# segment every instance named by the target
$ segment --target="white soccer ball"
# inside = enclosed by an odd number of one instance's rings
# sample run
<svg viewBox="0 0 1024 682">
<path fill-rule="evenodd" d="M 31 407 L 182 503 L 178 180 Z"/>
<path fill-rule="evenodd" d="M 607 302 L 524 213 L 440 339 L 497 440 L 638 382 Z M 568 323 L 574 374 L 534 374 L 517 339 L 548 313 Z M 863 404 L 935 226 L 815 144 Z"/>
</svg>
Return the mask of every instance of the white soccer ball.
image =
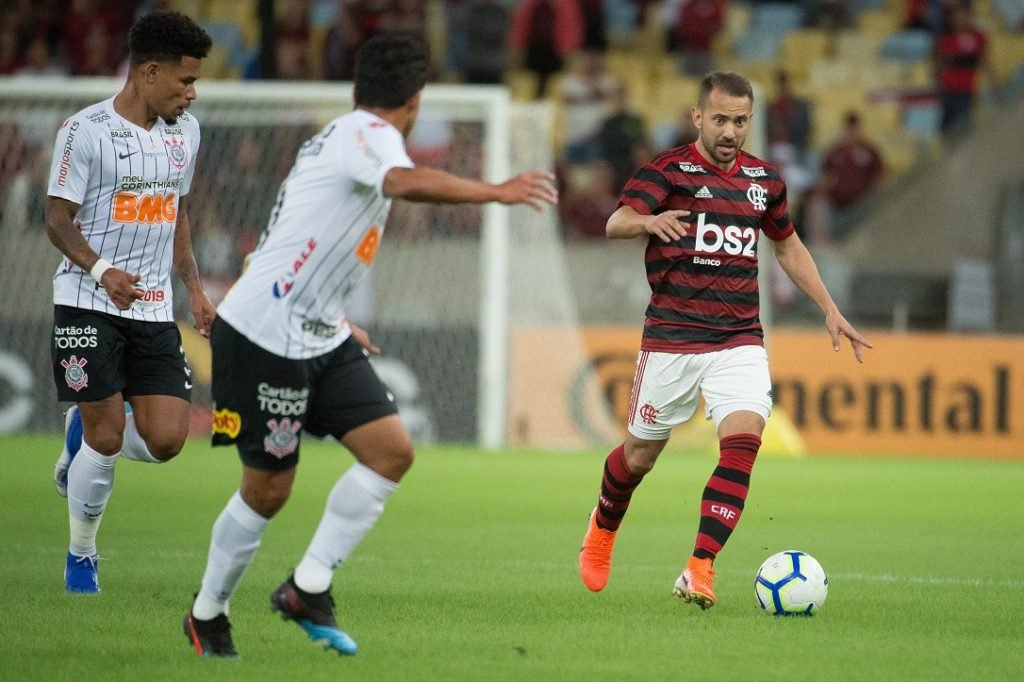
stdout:
<svg viewBox="0 0 1024 682">
<path fill-rule="evenodd" d="M 766 559 L 759 569 L 755 581 L 755 595 L 759 606 L 766 613 L 773 615 L 813 615 L 823 607 L 828 591 L 828 580 L 823 568 L 815 558 L 804 552 L 795 550 L 787 550 L 773 555 Z"/>
</svg>

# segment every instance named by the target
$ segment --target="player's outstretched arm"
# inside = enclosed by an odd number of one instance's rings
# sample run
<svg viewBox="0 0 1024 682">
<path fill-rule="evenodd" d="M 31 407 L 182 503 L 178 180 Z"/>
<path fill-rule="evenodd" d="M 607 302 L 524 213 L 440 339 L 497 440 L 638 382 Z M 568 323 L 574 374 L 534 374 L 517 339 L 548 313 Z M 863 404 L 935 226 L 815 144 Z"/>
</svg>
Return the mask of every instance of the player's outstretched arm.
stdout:
<svg viewBox="0 0 1024 682">
<path fill-rule="evenodd" d="M 142 277 L 138 274 L 131 274 L 111 266 L 100 258 L 83 236 L 75 221 L 80 205 L 60 197 L 47 196 L 45 210 L 45 219 L 48 238 L 66 257 L 84 270 L 98 277 L 98 282 L 106 291 L 109 298 L 120 310 L 127 310 L 134 301 L 142 297 L 144 292 L 136 286 Z"/>
<path fill-rule="evenodd" d="M 190 309 L 194 318 L 194 327 L 204 337 L 209 337 L 216 310 L 203 288 L 193 250 L 187 208 L 187 197 L 179 198 L 178 213 L 173 245 L 173 259 L 175 267 L 187 290 L 190 302 Z"/>
<path fill-rule="evenodd" d="M 812 257 L 795 231 L 788 238 L 775 242 L 775 253 L 780 265 L 797 287 L 816 303 L 825 315 L 825 324 L 832 341 L 833 350 L 837 352 L 841 349 L 841 337 L 848 337 L 857 362 L 863 362 L 863 348 L 874 348 L 845 318 L 838 309 L 826 288 Z"/>
<path fill-rule="evenodd" d="M 545 204 L 556 204 L 559 196 L 553 185 L 554 177 L 550 172 L 532 171 L 520 174 L 500 184 L 493 184 L 457 176 L 440 170 L 427 167 L 392 168 L 386 174 L 383 186 L 385 196 L 419 202 L 452 203 L 483 203 L 495 201 L 505 204 L 526 204 L 539 211 Z"/>
<path fill-rule="evenodd" d="M 648 234 L 657 236 L 662 242 L 669 243 L 679 239 L 686 234 L 689 224 L 683 221 L 691 212 L 687 210 L 668 210 L 656 215 L 641 214 L 627 204 L 618 208 L 609 218 L 606 224 L 606 234 L 609 239 L 629 239 Z"/>
</svg>

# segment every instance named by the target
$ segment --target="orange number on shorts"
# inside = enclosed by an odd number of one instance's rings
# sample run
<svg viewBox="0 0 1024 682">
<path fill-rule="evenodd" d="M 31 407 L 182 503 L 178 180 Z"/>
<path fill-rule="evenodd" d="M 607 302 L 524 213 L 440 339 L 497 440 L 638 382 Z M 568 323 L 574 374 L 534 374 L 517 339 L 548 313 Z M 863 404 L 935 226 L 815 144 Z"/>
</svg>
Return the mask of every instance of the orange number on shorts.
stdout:
<svg viewBox="0 0 1024 682">
<path fill-rule="evenodd" d="M 380 244 L 380 229 L 376 226 L 372 226 L 364 236 L 355 250 L 356 256 L 367 266 L 371 265 L 375 258 Z"/>
</svg>

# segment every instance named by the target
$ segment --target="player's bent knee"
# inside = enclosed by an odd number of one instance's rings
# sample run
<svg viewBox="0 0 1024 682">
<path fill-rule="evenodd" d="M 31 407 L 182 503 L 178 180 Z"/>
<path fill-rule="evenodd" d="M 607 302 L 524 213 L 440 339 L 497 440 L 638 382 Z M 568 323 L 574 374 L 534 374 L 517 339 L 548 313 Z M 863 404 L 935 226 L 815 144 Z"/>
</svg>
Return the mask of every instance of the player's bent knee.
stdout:
<svg viewBox="0 0 1024 682">
<path fill-rule="evenodd" d="M 186 440 L 184 436 L 175 436 L 161 438 L 157 438 L 152 441 L 147 441 L 147 446 L 154 457 L 162 462 L 169 461 L 178 455 L 184 447 Z"/>
</svg>

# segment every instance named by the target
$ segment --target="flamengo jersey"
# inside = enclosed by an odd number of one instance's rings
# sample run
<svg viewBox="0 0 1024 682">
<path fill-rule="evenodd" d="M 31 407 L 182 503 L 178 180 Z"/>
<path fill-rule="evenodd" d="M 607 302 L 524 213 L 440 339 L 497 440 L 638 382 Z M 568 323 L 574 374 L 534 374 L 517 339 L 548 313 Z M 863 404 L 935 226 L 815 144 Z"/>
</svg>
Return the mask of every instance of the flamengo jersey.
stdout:
<svg viewBox="0 0 1024 682">
<path fill-rule="evenodd" d="M 647 310 L 641 349 L 647 351 L 687 353 L 699 353 L 746 345 L 763 345 L 763 331 L 759 319 L 758 264 L 756 249 L 760 230 L 773 240 L 783 240 L 795 231 L 789 216 L 784 182 L 775 167 L 740 150 L 732 170 L 725 171 L 707 162 L 692 144 L 666 151 L 644 165 L 625 186 L 619 202 L 647 216 L 674 209 L 689 210 L 690 230 L 679 240 L 667 244 L 652 234 L 646 249 L 646 270 L 652 294 Z"/>
<path fill-rule="evenodd" d="M 92 248 L 115 267 L 142 276 L 138 286 L 147 292 L 127 310 L 119 310 L 88 273 L 65 257 L 54 276 L 54 303 L 147 321 L 173 321 L 171 274 L 173 267 L 173 238 L 177 221 L 179 199 L 188 193 L 194 172 L 194 161 L 201 141 L 198 121 L 185 112 L 172 124 L 161 119 L 148 131 L 127 121 L 115 112 L 112 98 L 82 110 L 64 122 L 57 134 L 47 194 L 81 205 L 74 221 Z"/>
<path fill-rule="evenodd" d="M 352 333 L 345 320 L 344 299 L 374 262 L 392 201 L 383 195 L 383 181 L 390 168 L 414 166 L 405 149 L 402 134 L 390 123 L 365 110 L 357 110 L 337 118 L 301 146 L 293 168 L 281 186 L 266 229 L 256 250 L 248 257 L 245 271 L 218 307 L 218 315 L 255 344 L 284 358 L 301 359 L 319 356 L 337 347 Z"/>
</svg>

